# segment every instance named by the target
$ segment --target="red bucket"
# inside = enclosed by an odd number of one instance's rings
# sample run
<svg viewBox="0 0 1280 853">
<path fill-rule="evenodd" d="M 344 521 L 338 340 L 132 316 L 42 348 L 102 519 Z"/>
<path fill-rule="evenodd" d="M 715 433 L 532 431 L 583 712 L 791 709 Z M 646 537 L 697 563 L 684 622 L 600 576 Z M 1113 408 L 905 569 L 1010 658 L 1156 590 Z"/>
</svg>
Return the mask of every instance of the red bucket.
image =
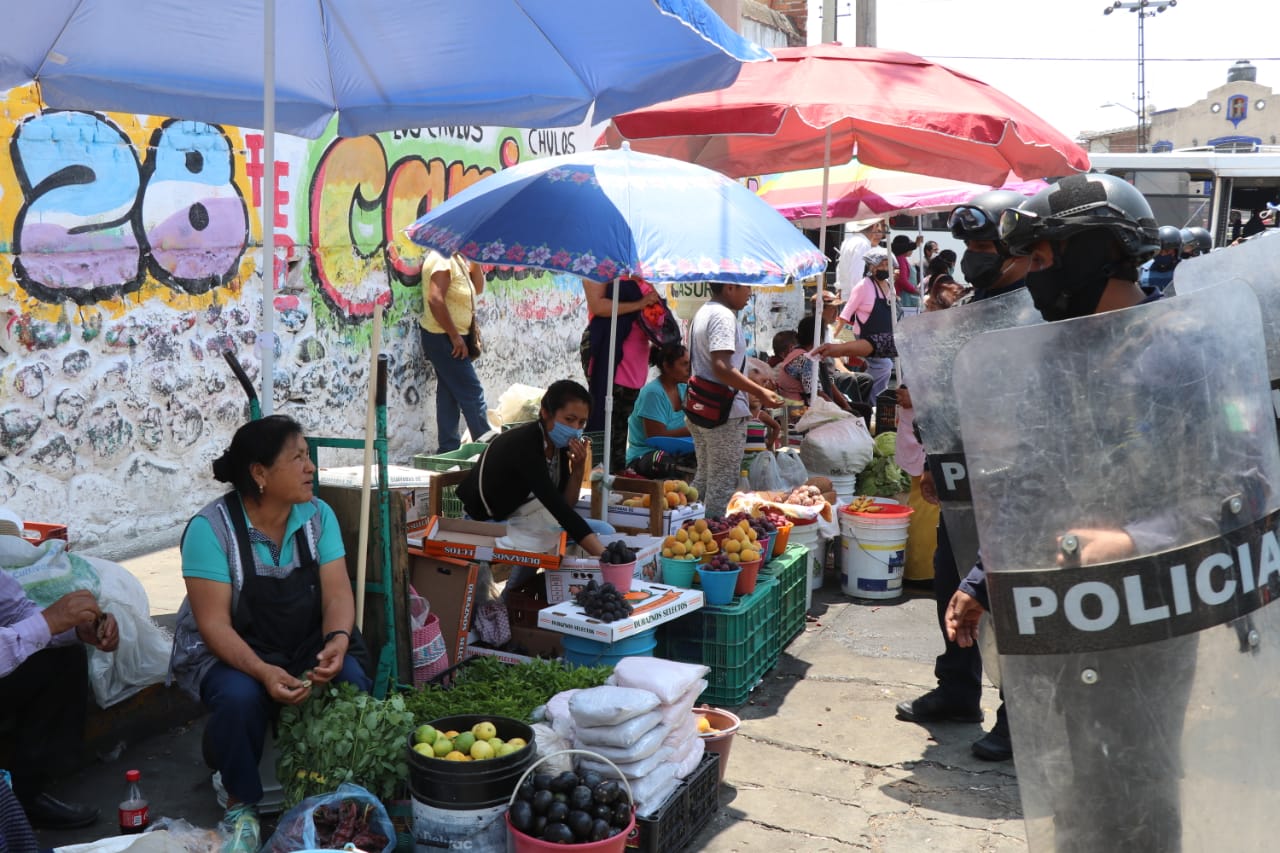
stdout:
<svg viewBox="0 0 1280 853">
<path fill-rule="evenodd" d="M 616 771 L 632 807 L 631 819 L 628 825 L 609 837 L 600 841 L 565 844 L 545 841 L 531 836 L 515 828 L 511 823 L 509 810 L 505 816 L 512 849 L 517 853 L 551 853 L 568 850 L 578 853 L 624 853 L 628 838 L 635 832 L 635 800 L 628 780 L 612 761 L 590 750 L 566 749 L 541 756 L 528 767 L 518 781 L 508 801 L 509 807 L 515 802 L 520 786 L 541 763 L 552 757 L 567 754 L 573 754 L 587 756 L 594 760 L 608 764 Z"/>
<path fill-rule="evenodd" d="M 740 570 L 735 586 L 734 594 L 738 596 L 748 595 L 755 591 L 760 569 L 763 563 L 763 558 L 752 561 L 738 563 Z"/>
</svg>

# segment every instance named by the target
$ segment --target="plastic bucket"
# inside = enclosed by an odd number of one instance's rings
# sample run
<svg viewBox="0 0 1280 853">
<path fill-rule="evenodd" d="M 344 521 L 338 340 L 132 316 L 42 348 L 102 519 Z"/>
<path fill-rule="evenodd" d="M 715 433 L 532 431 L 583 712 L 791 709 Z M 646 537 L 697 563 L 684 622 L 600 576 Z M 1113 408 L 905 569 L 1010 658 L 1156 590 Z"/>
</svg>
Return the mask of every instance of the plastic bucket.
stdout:
<svg viewBox="0 0 1280 853">
<path fill-rule="evenodd" d="M 848 503 L 855 493 L 856 489 L 856 475 L 850 474 L 848 475 L 826 475 L 831 483 L 837 499 L 837 503 Z"/>
<path fill-rule="evenodd" d="M 622 594 L 628 593 L 631 589 L 636 563 L 636 561 L 624 564 L 599 563 L 604 583 L 610 583 Z"/>
<path fill-rule="evenodd" d="M 846 595 L 867 599 L 886 599 L 901 596 L 908 528 L 913 510 L 909 507 L 897 504 L 879 503 L 880 511 L 875 513 L 841 511 L 839 515 L 841 532 L 841 586 Z"/>
<path fill-rule="evenodd" d="M 730 604 L 734 596 L 734 592 L 741 569 L 726 571 L 708 571 L 699 566 L 698 571 L 704 596 L 707 604 L 721 606 Z"/>
<path fill-rule="evenodd" d="M 577 749 L 567 749 L 554 752 L 539 758 L 520 778 L 518 785 L 544 761 L 553 757 L 566 754 L 583 755 L 612 767 L 617 773 L 619 780 L 625 789 L 628 801 L 632 804 L 631 820 L 627 826 L 609 838 L 594 842 L 584 842 L 568 845 L 548 842 L 532 837 L 517 829 L 511 824 L 509 812 L 505 820 L 511 843 L 510 849 L 518 853 L 551 853 L 568 849 L 577 853 L 623 853 L 636 825 L 635 814 L 635 798 L 629 781 L 611 760 L 592 751 Z M 515 802 L 514 790 L 506 804 L 508 808 Z"/>
<path fill-rule="evenodd" d="M 490 808 L 506 802 L 514 790 L 517 781 L 535 757 L 536 749 L 532 727 L 512 718 L 490 715 L 458 715 L 430 721 L 430 725 L 442 732 L 452 730 L 465 731 L 482 721 L 493 722 L 499 737 L 506 741 L 517 737 L 525 739 L 528 746 L 509 755 L 480 761 L 450 761 L 421 755 L 413 750 L 413 733 L 408 734 L 408 755 L 410 786 L 414 799 L 439 809 L 468 811 Z"/>
<path fill-rule="evenodd" d="M 789 544 L 790 532 L 793 525 L 789 523 L 784 525 L 780 525 L 774 535 L 771 557 L 776 557 L 781 556 L 785 551 Z"/>
<path fill-rule="evenodd" d="M 733 739 L 741 723 L 740 718 L 727 710 L 703 706 L 693 709 L 692 713 L 698 716 L 705 716 L 713 728 L 720 731 L 714 734 L 699 734 L 707 751 L 719 754 L 719 779 L 723 783 Z"/>
<path fill-rule="evenodd" d="M 814 522 L 809 524 L 795 524 L 791 529 L 789 537 L 790 545 L 801 545 L 807 548 L 809 553 L 807 564 L 808 580 L 806 598 L 806 611 L 812 603 L 812 592 L 821 588 L 823 584 L 825 567 L 824 555 L 825 551 L 819 535 L 818 525 Z"/>
<path fill-rule="evenodd" d="M 776 532 L 759 537 L 757 543 L 760 549 L 763 561 L 767 561 L 772 558 L 773 548 L 773 543 L 777 536 Z"/>
<path fill-rule="evenodd" d="M 662 583 L 672 586 L 687 588 L 692 588 L 696 569 L 699 561 L 697 559 L 660 557 L 660 561 L 662 572 Z"/>
<path fill-rule="evenodd" d="M 566 662 L 582 666 L 614 665 L 624 657 L 632 656 L 651 657 L 656 644 L 656 627 L 611 643 L 565 634 L 560 637 Z"/>
<path fill-rule="evenodd" d="M 734 595 L 740 596 L 750 594 L 755 591 L 760 569 L 763 563 L 762 558 L 752 561 L 739 563 L 739 573 L 734 588 Z"/>
<path fill-rule="evenodd" d="M 479 809 L 449 809 L 437 807 L 425 802 L 418 792 L 411 790 L 413 799 L 412 808 L 414 845 L 418 849 L 466 850 L 475 853 L 505 853 L 507 846 L 507 829 L 503 818 L 507 810 L 506 802 Z"/>
</svg>

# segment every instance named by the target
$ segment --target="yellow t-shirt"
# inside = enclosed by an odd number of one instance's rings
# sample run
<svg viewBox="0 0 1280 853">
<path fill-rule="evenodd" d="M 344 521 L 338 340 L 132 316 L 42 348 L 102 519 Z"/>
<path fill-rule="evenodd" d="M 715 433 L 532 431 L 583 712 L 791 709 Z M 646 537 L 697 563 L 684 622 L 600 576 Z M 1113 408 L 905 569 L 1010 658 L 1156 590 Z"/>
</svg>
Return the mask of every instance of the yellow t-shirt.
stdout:
<svg viewBox="0 0 1280 853">
<path fill-rule="evenodd" d="M 450 283 L 445 295 L 446 308 L 459 334 L 467 334 L 471 328 L 473 315 L 473 290 L 470 275 L 470 262 L 459 253 L 447 258 L 434 251 L 428 251 L 424 257 L 422 271 L 422 288 L 424 307 L 419 325 L 426 331 L 439 334 L 445 332 L 432 314 L 429 305 L 430 278 L 437 272 L 446 271 L 450 272 Z"/>
</svg>

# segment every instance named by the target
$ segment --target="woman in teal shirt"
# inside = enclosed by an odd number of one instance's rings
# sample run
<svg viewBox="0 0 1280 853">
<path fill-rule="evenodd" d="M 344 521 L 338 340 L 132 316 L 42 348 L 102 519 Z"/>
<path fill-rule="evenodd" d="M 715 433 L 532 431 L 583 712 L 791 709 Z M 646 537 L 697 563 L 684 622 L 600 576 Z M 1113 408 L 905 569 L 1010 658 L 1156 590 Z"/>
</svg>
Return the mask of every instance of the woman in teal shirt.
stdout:
<svg viewBox="0 0 1280 853">
<path fill-rule="evenodd" d="M 628 466 L 647 476 L 656 474 L 667 476 L 652 463 L 663 457 L 654 454 L 668 454 L 673 457 L 692 456 L 694 451 L 692 439 L 685 421 L 683 406 L 688 380 L 691 373 L 690 358 L 684 345 L 676 342 L 651 350 L 650 363 L 659 370 L 659 376 L 642 386 L 628 422 L 628 444 L 626 460 Z"/>
</svg>

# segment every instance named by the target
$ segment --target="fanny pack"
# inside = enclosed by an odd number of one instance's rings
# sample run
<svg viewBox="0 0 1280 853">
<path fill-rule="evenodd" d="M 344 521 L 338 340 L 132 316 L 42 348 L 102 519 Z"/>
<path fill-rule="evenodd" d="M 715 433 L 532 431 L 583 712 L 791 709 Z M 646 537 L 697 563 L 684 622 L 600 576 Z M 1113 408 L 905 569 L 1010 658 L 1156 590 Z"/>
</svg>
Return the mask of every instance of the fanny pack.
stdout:
<svg viewBox="0 0 1280 853">
<path fill-rule="evenodd" d="M 723 425 L 729 418 L 737 392 L 732 387 L 696 376 L 692 376 L 687 384 L 686 395 L 683 408 L 688 421 L 705 428 L 713 428 Z"/>
</svg>

